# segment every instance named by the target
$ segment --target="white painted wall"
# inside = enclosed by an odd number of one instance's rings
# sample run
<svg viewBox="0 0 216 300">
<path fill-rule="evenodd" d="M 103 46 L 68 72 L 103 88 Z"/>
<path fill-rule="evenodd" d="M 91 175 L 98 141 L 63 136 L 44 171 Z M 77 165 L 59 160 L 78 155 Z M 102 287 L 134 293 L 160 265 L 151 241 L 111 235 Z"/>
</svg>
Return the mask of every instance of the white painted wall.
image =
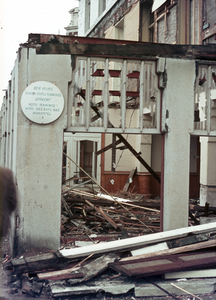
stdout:
<svg viewBox="0 0 216 300">
<path fill-rule="evenodd" d="M 90 3 L 90 29 L 94 27 L 100 19 L 103 16 L 108 12 L 115 2 L 119 1 L 117 0 L 106 0 L 106 9 L 99 17 L 98 12 L 99 0 L 91 0 Z M 86 35 L 88 31 L 85 30 L 85 23 L 87 20 L 86 9 L 86 5 L 88 5 L 86 0 L 80 0 L 79 3 L 79 16 L 78 31 L 78 35 L 81 36 L 86 36 Z"/>
<path fill-rule="evenodd" d="M 92 2 L 91 0 L 90 13 L 90 28 L 92 27 L 95 21 L 98 17 L 98 12 L 99 0 L 93 0 Z"/>
<path fill-rule="evenodd" d="M 61 205 L 61 187 L 63 136 L 63 129 L 66 128 L 67 99 L 68 83 L 71 79 L 70 56 L 64 55 L 60 56 L 54 55 L 36 55 L 34 49 L 21 48 L 20 53 L 20 61 L 17 60 L 12 75 L 14 74 L 15 78 L 15 91 L 14 121 L 15 127 L 13 149 L 12 148 L 13 164 L 13 170 L 15 171 L 19 195 L 19 206 L 18 210 L 19 218 L 19 225 L 17 232 L 19 239 L 19 252 L 34 247 L 46 247 L 54 249 L 58 249 L 60 245 Z M 65 103 L 64 109 L 62 115 L 55 121 L 49 124 L 43 125 L 34 123 L 26 118 L 21 109 L 20 101 L 23 92 L 28 85 L 36 81 L 48 81 L 57 85 L 63 95 Z"/>
</svg>

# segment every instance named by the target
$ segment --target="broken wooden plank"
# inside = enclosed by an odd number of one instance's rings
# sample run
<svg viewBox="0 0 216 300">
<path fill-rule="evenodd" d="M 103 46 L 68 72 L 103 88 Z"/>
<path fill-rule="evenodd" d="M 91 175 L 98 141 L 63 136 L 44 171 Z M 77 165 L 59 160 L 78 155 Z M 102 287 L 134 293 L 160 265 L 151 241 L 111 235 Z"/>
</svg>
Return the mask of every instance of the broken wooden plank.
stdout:
<svg viewBox="0 0 216 300">
<path fill-rule="evenodd" d="M 108 268 L 108 264 L 115 261 L 115 260 L 119 258 L 119 256 L 118 255 L 114 253 L 109 253 L 111 254 L 104 255 L 94 260 L 83 266 L 78 271 L 84 275 L 83 278 L 69 279 L 68 282 L 71 285 L 84 282 L 91 279 L 99 274 L 103 272 Z M 72 274 L 74 273 L 72 270 Z"/>
<path fill-rule="evenodd" d="M 206 208 L 206 206 L 203 206 L 191 204 L 189 206 L 190 210 L 195 211 L 201 212 L 205 212 Z M 208 207 L 208 212 L 213 211 L 211 212 L 216 212 L 216 207 Z"/>
<path fill-rule="evenodd" d="M 114 172 L 115 172 L 116 166 L 116 135 L 114 134 L 112 134 L 112 147 L 111 162 L 111 171 Z"/>
<path fill-rule="evenodd" d="M 112 148 L 113 144 L 112 143 L 108 145 L 100 150 L 99 150 L 94 154 L 99 155 L 103 153 Z M 121 144 L 119 143 L 123 143 L 119 140 L 117 140 L 115 144 L 116 145 Z"/>
<path fill-rule="evenodd" d="M 169 240 L 186 236 L 190 234 L 197 234 L 202 233 L 215 232 L 216 228 L 216 222 L 207 224 L 203 225 L 200 225 L 171 230 L 163 232 L 155 233 L 142 236 L 135 237 L 124 239 L 120 241 L 112 241 L 105 244 L 96 244 L 91 246 L 87 246 L 76 249 L 77 248 L 69 249 L 63 249 L 58 251 L 60 255 L 66 258 L 75 258 L 88 256 L 89 254 L 93 253 L 97 254 L 110 252 L 113 251 L 132 250 L 133 248 L 142 247 L 146 245 L 153 244 Z"/>
<path fill-rule="evenodd" d="M 67 212 L 70 218 L 71 216 L 72 218 L 73 214 L 70 209 L 66 201 L 62 195 L 61 199 L 65 209 Z"/>
<path fill-rule="evenodd" d="M 211 266 L 216 265 L 216 259 L 215 250 L 209 250 L 209 251 L 181 253 L 172 255 L 166 255 L 164 256 L 147 258 L 129 262 L 122 261 L 109 264 L 109 267 L 128 276 L 148 276 L 159 275 L 164 274 L 168 272 L 178 271 Z"/>
<path fill-rule="evenodd" d="M 75 278 L 81 278 L 85 277 L 83 275 L 79 270 L 80 269 L 82 264 L 94 255 L 92 254 L 90 255 L 78 263 L 69 268 L 63 270 L 59 270 L 50 272 L 41 273 L 37 274 L 37 277 L 41 280 L 59 280 Z M 73 275 L 72 273 L 73 271 Z"/>
<path fill-rule="evenodd" d="M 151 211 L 157 212 L 159 213 L 160 211 L 156 209 L 154 209 L 147 207 L 133 204 L 130 200 L 117 197 L 112 197 L 108 195 L 103 195 L 105 194 L 98 193 L 96 196 L 101 199 L 105 199 L 115 202 L 120 203 L 124 203 L 122 204 L 126 205 L 136 208 L 143 209 Z"/>
<path fill-rule="evenodd" d="M 22 293 L 24 294 L 28 294 L 34 297 L 39 297 L 41 293 L 43 287 L 43 283 L 36 282 L 32 282 L 26 281 L 23 285 L 22 289 Z"/>
<path fill-rule="evenodd" d="M 103 211 L 101 207 L 98 208 L 92 204 L 92 203 L 87 200 L 86 199 L 86 203 L 93 208 L 108 221 L 115 229 L 118 229 L 119 227 L 110 217 L 110 216 Z"/>
<path fill-rule="evenodd" d="M 167 279 L 173 279 L 190 278 L 211 278 L 216 277 L 216 269 L 210 269 L 210 268 L 205 270 L 205 269 L 185 271 L 173 272 L 164 274 L 164 278 Z"/>
<path fill-rule="evenodd" d="M 131 263 L 139 261 L 140 259 L 151 258 L 155 258 L 157 257 L 169 255 L 183 253 L 191 251 L 195 251 L 197 250 L 211 248 L 216 246 L 216 241 L 215 239 L 204 242 L 202 242 L 195 244 L 185 246 L 171 249 L 163 250 L 155 252 L 148 253 L 131 257 L 123 258 L 119 261 L 122 262 L 131 262 Z"/>
<path fill-rule="evenodd" d="M 75 267 L 77 268 L 72 267 L 67 269 L 55 271 L 42 273 L 38 273 L 37 276 L 40 280 L 59 280 L 75 278 L 83 278 L 84 276 L 83 274 L 79 272 L 80 267 Z M 72 273 L 73 270 L 73 275 Z"/>
<path fill-rule="evenodd" d="M 193 222 L 194 220 L 195 225 L 199 225 L 200 223 L 198 219 L 197 221 L 197 218 L 193 215 L 191 211 L 189 209 L 189 217 L 190 217 Z"/>
<path fill-rule="evenodd" d="M 32 256 L 24 258 L 23 257 L 16 259 L 12 259 L 10 263 L 14 271 L 14 272 L 19 273 L 31 272 L 40 271 L 44 269 L 53 269 L 58 263 L 58 257 L 53 253 L 46 253 L 46 254 L 34 256 Z"/>
<path fill-rule="evenodd" d="M 132 256 L 143 255 L 149 253 L 154 253 L 159 251 L 168 250 L 169 248 L 166 242 L 162 243 L 161 243 L 154 245 L 142 248 L 141 248 L 134 250 L 131 251 Z"/>
<path fill-rule="evenodd" d="M 127 179 L 127 181 L 124 187 L 123 188 L 123 192 L 127 192 L 129 188 L 131 183 L 132 183 L 134 175 L 136 174 L 137 170 L 137 168 L 133 169 L 132 169 Z"/>
</svg>

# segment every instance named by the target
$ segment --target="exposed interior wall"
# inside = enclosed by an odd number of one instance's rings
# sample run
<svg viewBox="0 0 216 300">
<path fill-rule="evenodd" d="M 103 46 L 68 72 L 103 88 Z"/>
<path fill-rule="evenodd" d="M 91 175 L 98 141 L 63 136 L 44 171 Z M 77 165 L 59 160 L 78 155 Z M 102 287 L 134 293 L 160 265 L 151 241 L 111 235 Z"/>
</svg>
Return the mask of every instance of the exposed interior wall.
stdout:
<svg viewBox="0 0 216 300">
<path fill-rule="evenodd" d="M 154 22 L 153 15 L 153 13 L 151 13 L 152 7 L 152 5 L 151 4 L 147 4 L 144 2 L 140 4 L 140 25 L 139 27 L 140 41 L 147 42 L 153 42 L 153 36 L 150 32 L 149 26 Z M 151 30 L 153 30 L 153 27 L 151 27 Z"/>
<path fill-rule="evenodd" d="M 124 16 L 128 12 L 128 8 L 130 10 L 133 3 L 137 1 L 134 0 L 129 2 L 130 1 L 120 0 L 115 0 L 111 1 L 111 0 L 106 4 L 106 9 L 100 17 L 96 20 L 95 21 L 94 25 L 88 33 L 88 37 L 91 37 L 104 38 L 108 29 L 112 26 L 117 24 Z"/>
<path fill-rule="evenodd" d="M 115 25 L 114 27 L 113 25 L 109 27 L 105 32 L 105 38 L 108 39 L 114 39 L 115 35 Z"/>
<path fill-rule="evenodd" d="M 127 172 L 131 170 L 132 169 L 136 168 L 139 163 L 137 159 L 134 156 L 129 150 L 125 149 L 126 150 L 116 150 L 116 172 L 122 171 Z M 112 161 L 111 156 L 113 151 L 109 150 L 105 152 L 104 169 L 104 171 L 111 171 L 112 169 L 111 163 Z M 126 140 L 136 149 L 137 140 L 136 135 L 123 135 Z M 105 146 L 106 146 L 112 143 L 112 135 L 110 134 L 106 134 L 105 137 Z M 123 145 L 122 143 L 121 146 Z"/>
<path fill-rule="evenodd" d="M 139 25 L 140 5 L 139 0 L 138 2 L 132 5 L 129 12 L 125 14 L 124 21 L 124 38 L 127 40 L 133 40 L 138 41 L 139 39 Z"/>
<path fill-rule="evenodd" d="M 162 156 L 161 150 L 162 136 L 160 135 L 152 135 L 152 148 L 151 161 L 151 165 L 154 171 L 157 172 L 161 172 L 161 154 Z"/>
</svg>

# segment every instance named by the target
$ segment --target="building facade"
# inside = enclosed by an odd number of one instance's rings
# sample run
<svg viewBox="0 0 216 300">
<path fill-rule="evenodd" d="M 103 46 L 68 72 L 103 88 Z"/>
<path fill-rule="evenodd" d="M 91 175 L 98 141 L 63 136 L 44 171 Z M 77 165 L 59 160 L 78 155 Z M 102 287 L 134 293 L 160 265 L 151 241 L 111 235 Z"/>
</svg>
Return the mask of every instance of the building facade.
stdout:
<svg viewBox="0 0 216 300">
<path fill-rule="evenodd" d="M 201 23 L 201 36 L 197 31 L 197 24 L 188 21 L 186 11 L 193 9 L 195 22 L 200 22 L 199 8 L 203 12 L 204 6 L 197 5 L 198 1 L 190 1 L 190 7 L 186 6 L 188 1 L 97 1 L 80 1 L 79 18 L 84 15 L 87 26 L 79 28 L 86 37 L 31 34 L 28 41 L 20 47 L 1 111 L 2 125 L 1 148 L 1 161 L 3 165 L 11 168 L 16 175 L 20 203 L 15 218 L 15 240 L 20 252 L 33 247 L 46 247 L 58 250 L 60 244 L 62 172 L 63 149 L 72 156 L 76 163 L 85 169 L 108 191 L 115 192 L 123 187 L 131 169 L 138 169 L 131 187 L 134 192 L 155 196 L 160 195 L 161 201 L 161 231 L 188 226 L 188 204 L 190 187 L 198 183 L 193 195 L 199 192 L 199 183 L 207 200 L 215 193 L 215 144 L 216 128 L 215 107 L 216 97 L 215 74 L 215 63 L 214 26 L 211 22 L 211 14 L 207 8 L 205 24 Z M 82 172 L 66 160 L 67 178 L 71 186 L 85 183 Z M 185 45 L 188 38 L 193 41 L 204 45 Z M 201 135 L 201 159 L 199 159 L 199 139 Z M 91 39 L 100 33 L 104 39 Z M 148 43 L 159 39 L 164 43 Z M 109 146 L 113 150 L 101 151 Z M 179 22 L 179 18 L 184 18 L 184 23 Z M 187 31 L 188 26 L 195 29 Z M 199 162 L 202 168 L 199 173 Z"/>
</svg>

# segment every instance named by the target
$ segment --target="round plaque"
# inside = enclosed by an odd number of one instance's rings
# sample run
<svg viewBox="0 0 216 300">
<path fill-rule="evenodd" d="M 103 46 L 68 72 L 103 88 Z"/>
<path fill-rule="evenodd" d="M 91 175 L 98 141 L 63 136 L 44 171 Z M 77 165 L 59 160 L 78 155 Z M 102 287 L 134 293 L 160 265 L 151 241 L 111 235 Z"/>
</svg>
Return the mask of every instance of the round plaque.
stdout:
<svg viewBox="0 0 216 300">
<path fill-rule="evenodd" d="M 23 112 L 28 119 L 36 123 L 43 124 L 47 124 L 52 122 L 56 120 L 62 113 L 64 106 L 64 100 L 63 96 L 61 92 L 57 86 L 49 82 L 43 81 L 36 81 L 38 82 L 31 83 L 24 91 L 21 98 L 21 107 Z"/>
</svg>

